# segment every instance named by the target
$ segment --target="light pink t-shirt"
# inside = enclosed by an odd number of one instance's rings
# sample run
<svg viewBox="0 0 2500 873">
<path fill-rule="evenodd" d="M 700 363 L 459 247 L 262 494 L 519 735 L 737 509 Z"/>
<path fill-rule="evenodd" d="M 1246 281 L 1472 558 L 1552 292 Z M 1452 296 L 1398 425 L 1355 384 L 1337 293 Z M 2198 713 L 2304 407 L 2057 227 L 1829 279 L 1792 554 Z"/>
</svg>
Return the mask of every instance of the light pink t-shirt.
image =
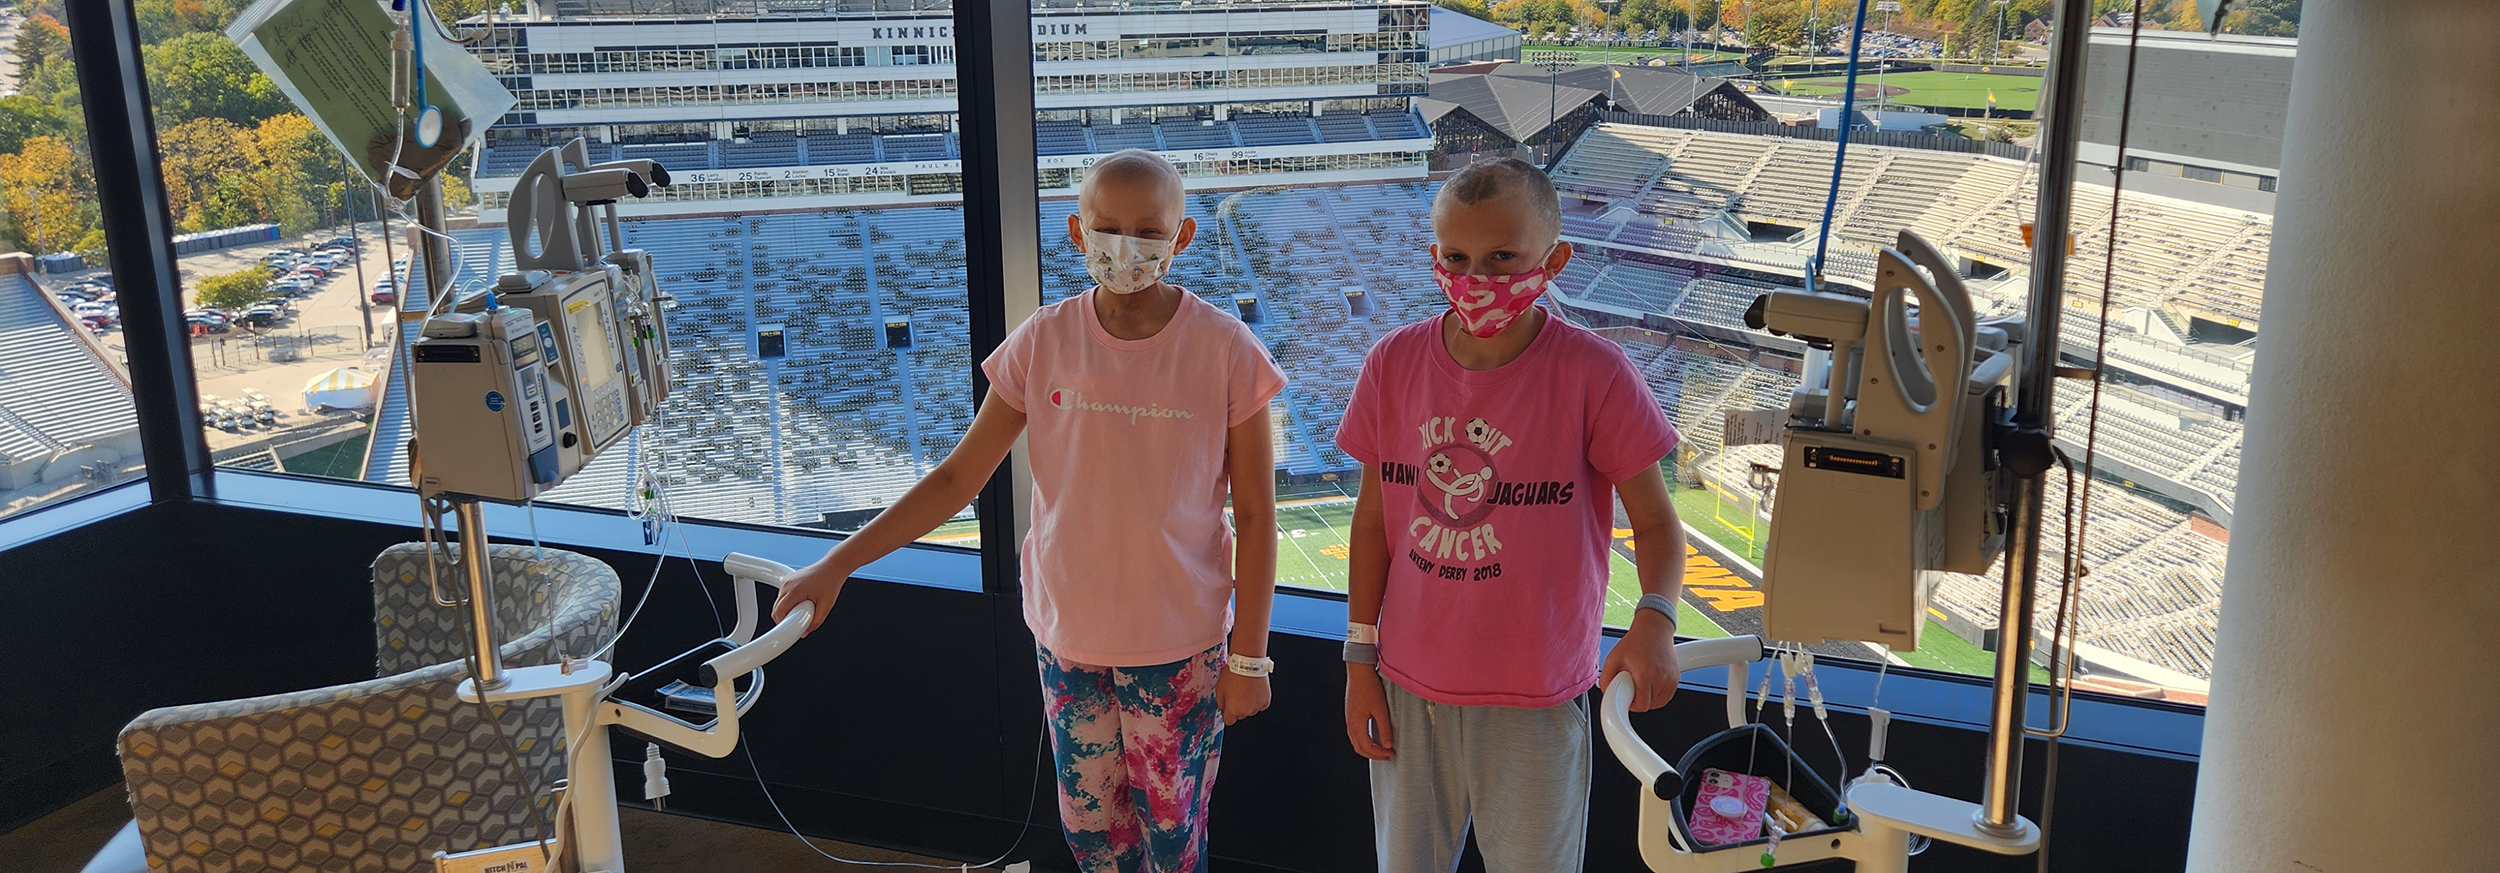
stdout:
<svg viewBox="0 0 2500 873">
<path fill-rule="evenodd" d="M 1022 547 L 1025 618 L 1040 643 L 1062 659 L 1099 666 L 1144 666 L 1174 662 L 1217 645 L 1229 630 L 1233 541 L 1223 512 L 1230 489 L 1225 463 L 1227 430 L 1264 408 L 1285 384 L 1283 375 L 1246 324 L 1186 291 L 1172 320 L 1152 338 L 1122 341 L 1103 329 L 1094 311 L 1093 290 L 1044 307 L 1011 334 L 982 365 L 1000 399 L 1028 416 L 1027 452 L 1032 472 L 1032 526 Z"/>
<path fill-rule="evenodd" d="M 1672 450 L 1678 438 L 1640 376 L 1615 343 L 1551 317 L 1518 359 L 1490 371 L 1466 371 L 1447 354 L 1437 316 L 1393 331 L 1370 350 L 1335 439 L 1345 453 L 1379 471 L 1390 565 L 1379 627 L 1379 670 L 1417 695 L 1445 704 L 1543 707 L 1567 700 L 1595 684 L 1613 518 L 1613 484 L 1649 469 Z"/>
</svg>

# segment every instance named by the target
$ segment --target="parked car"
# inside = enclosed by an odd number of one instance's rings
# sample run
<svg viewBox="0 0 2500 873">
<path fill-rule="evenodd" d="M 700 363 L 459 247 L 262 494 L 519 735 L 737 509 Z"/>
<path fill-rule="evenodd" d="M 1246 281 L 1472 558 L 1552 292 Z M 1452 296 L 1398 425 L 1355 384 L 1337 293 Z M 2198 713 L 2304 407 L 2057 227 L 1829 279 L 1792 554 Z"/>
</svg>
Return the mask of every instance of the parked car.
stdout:
<svg viewBox="0 0 2500 873">
<path fill-rule="evenodd" d="M 202 331 L 218 335 L 230 331 L 230 320 L 219 314 L 194 311 L 185 314 L 186 322 L 193 327 L 195 331 Z"/>
<path fill-rule="evenodd" d="M 369 298 L 372 303 L 379 305 L 396 305 L 397 297 L 394 289 L 388 288 L 377 288 L 370 293 Z"/>
<path fill-rule="evenodd" d="M 92 331 L 100 334 L 106 330 L 115 326 L 117 322 L 112 316 L 100 314 L 78 316 L 80 323 Z"/>
</svg>

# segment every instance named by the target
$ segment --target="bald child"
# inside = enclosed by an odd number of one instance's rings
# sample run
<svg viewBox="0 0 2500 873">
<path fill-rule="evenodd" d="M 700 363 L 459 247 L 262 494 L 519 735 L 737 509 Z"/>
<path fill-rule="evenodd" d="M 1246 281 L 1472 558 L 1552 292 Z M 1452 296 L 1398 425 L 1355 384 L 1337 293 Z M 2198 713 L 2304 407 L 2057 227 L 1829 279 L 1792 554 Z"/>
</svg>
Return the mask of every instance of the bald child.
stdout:
<svg viewBox="0 0 2500 873">
<path fill-rule="evenodd" d="M 1369 352 L 1335 439 L 1366 470 L 1352 523 L 1345 721 L 1348 740 L 1370 763 L 1379 869 L 1391 873 L 1446 873 L 1454 867 L 1471 827 L 1491 873 L 1546 873 L 1581 870 L 1593 752 L 1589 691 L 1619 672 L 1634 677 L 1636 711 L 1662 705 L 1675 692 L 1674 616 L 1684 554 L 1682 533 L 1658 466 L 1678 439 L 1638 372 L 1614 343 L 1548 315 L 1536 302 L 1573 254 L 1560 239 L 1558 196 L 1543 171 L 1514 159 L 1474 164 L 1443 183 L 1433 205 L 1433 278 L 1448 308 L 1383 337 Z M 1600 638 L 1617 499 L 1631 527 L 1643 597 L 1626 635 L 1600 665 Z"/>
<path fill-rule="evenodd" d="M 939 466 L 872 522 L 793 577 L 773 609 L 776 621 L 799 602 L 813 602 L 820 623 L 849 577 L 866 564 L 929 533 L 968 504 L 1021 435 L 1029 435 L 1032 524 L 1021 550 L 1024 618 L 1034 635 L 1064 832 L 1082 872 L 1204 870 L 1208 811 L 1225 726 L 1269 704 L 1267 644 L 1276 550 L 1274 530 L 1273 466 L 1268 405 L 1285 380 L 1252 333 L 1233 315 L 1166 281 L 1171 262 L 1194 238 L 1177 169 L 1153 153 L 1129 149 L 1089 166 L 1067 231 L 1096 286 L 1036 312 L 982 363 L 992 385 L 965 437 Z"/>
</svg>

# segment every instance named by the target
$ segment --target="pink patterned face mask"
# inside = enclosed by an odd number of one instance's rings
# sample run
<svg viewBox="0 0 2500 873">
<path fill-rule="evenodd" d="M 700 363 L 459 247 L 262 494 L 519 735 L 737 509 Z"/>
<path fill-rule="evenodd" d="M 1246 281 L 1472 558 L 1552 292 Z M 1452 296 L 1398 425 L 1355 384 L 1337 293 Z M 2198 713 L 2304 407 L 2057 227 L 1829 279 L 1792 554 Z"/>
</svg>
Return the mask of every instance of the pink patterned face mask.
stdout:
<svg viewBox="0 0 2500 873">
<path fill-rule="evenodd" d="M 1489 338 L 1497 334 L 1523 314 L 1546 289 L 1550 277 L 1541 269 L 1522 273 L 1498 275 L 1469 275 L 1454 273 L 1436 259 L 1434 269 L 1437 282 L 1459 317 L 1462 330 L 1477 338 Z"/>
</svg>

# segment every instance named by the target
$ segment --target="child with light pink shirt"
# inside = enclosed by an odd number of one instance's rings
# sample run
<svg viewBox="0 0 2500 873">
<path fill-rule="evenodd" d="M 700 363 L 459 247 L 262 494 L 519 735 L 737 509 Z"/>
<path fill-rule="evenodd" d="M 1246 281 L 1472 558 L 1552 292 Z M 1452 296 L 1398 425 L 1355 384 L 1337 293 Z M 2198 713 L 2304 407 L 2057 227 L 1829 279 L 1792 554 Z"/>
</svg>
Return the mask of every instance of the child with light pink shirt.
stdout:
<svg viewBox="0 0 2500 873">
<path fill-rule="evenodd" d="M 1451 308 L 1383 337 L 1367 356 L 1336 438 L 1340 448 L 1367 467 L 1352 523 L 1345 725 L 1350 742 L 1370 763 L 1379 869 L 1393 873 L 1446 873 L 1454 868 L 1472 827 L 1490 873 L 1553 873 L 1581 868 L 1594 752 L 1587 692 L 1620 671 L 1633 675 L 1636 711 L 1660 706 L 1675 692 L 1674 615 L 1685 553 L 1681 529 L 1658 466 L 1678 440 L 1640 375 L 1614 343 L 1549 315 L 1533 303 L 1573 254 L 1560 238 L 1558 197 L 1544 173 L 1522 161 L 1476 163 L 1443 183 L 1433 207 L 1435 277 Z M 1643 597 L 1626 634 L 1600 665 L 1600 637 L 1618 497 L 1630 526 Z"/>
<path fill-rule="evenodd" d="M 1269 705 L 1267 638 L 1275 568 L 1273 464 L 1268 405 L 1285 380 L 1254 335 L 1236 317 L 1163 280 L 1170 263 L 1194 238 L 1177 169 L 1152 153 L 1130 149 L 1089 167 L 1068 230 L 1098 286 L 1035 312 L 982 364 L 992 386 L 966 435 L 948 458 L 895 504 L 785 585 L 774 619 L 801 602 L 814 602 L 819 623 L 852 572 L 932 531 L 973 499 L 1021 434 L 1029 434 L 1032 526 L 1021 548 L 1024 614 L 1035 636 L 1066 837 L 1082 871 L 1202 871 L 1207 867 L 1206 820 L 1224 727 Z M 1224 520 L 1228 497 L 1243 535 L 1236 538 Z"/>
</svg>

